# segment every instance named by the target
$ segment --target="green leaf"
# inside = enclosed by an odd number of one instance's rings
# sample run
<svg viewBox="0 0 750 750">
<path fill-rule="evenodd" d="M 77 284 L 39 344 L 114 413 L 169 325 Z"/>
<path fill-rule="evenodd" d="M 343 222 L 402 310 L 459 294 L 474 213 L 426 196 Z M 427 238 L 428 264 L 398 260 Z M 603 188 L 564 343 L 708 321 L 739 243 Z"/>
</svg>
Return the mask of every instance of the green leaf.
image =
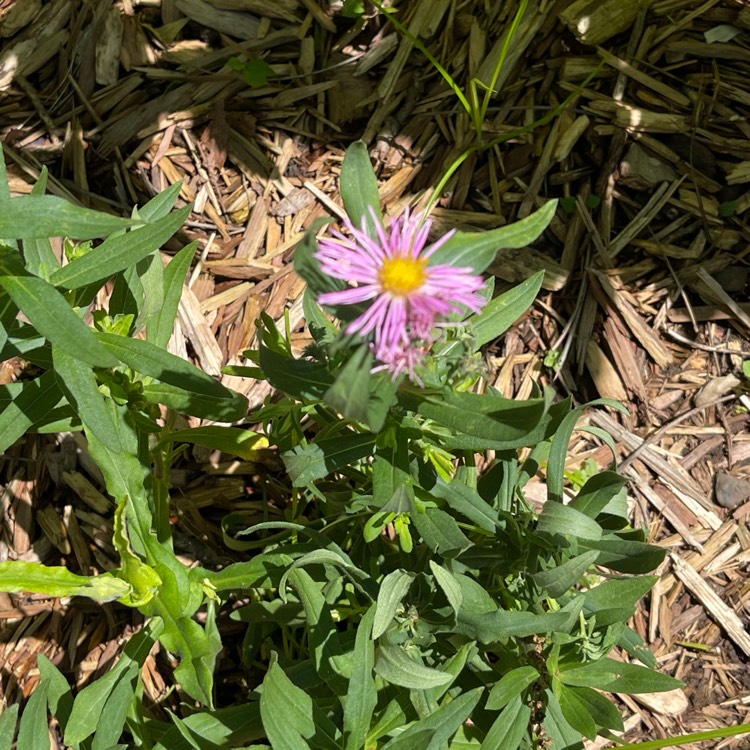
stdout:
<svg viewBox="0 0 750 750">
<path fill-rule="evenodd" d="M 278 663 L 274 663 L 268 671 L 263 681 L 263 690 L 260 701 L 260 711 L 267 738 L 274 750 L 312 750 L 311 746 L 304 740 L 314 738 L 316 731 L 316 725 L 313 713 L 313 703 L 310 696 L 291 682 Z"/>
<path fill-rule="evenodd" d="M 144 303 L 139 307 L 133 329 L 137 333 L 150 324 L 162 312 L 164 303 L 164 268 L 159 251 L 155 251 L 135 265 L 123 272 L 120 276 L 137 275 L 144 293 Z"/>
<path fill-rule="evenodd" d="M 361 619 L 357 627 L 352 663 L 352 672 L 349 682 L 344 708 L 344 718 L 343 723 L 346 739 L 345 750 L 361 750 L 365 743 L 377 701 L 377 693 L 373 675 L 374 663 L 374 645 L 372 631 L 375 614 L 375 607 L 371 606 Z"/>
<path fill-rule="evenodd" d="M 19 262 L 3 254 L 0 258 L 0 284 L 40 334 L 63 349 L 73 353 L 79 359 L 95 366 L 104 367 L 115 367 L 118 361 L 105 351 L 96 340 L 94 332 L 85 324 L 71 308 L 61 293 L 47 282 L 40 278 L 28 275 L 21 269 L 20 275 L 13 275 L 19 271 Z"/>
<path fill-rule="evenodd" d="M 601 625 L 598 613 L 611 609 L 620 608 L 634 609 L 636 605 L 654 585 L 659 578 L 655 576 L 639 576 L 635 577 L 619 578 L 607 580 L 586 592 L 584 596 L 584 611 L 588 614 L 597 614 L 597 623 Z"/>
<path fill-rule="evenodd" d="M 307 283 L 307 288 L 316 299 L 321 293 L 344 290 L 347 286 L 345 281 L 332 277 L 322 272 L 319 261 L 314 257 L 318 249 L 316 236 L 322 228 L 331 223 L 332 219 L 317 219 L 312 224 L 296 247 L 294 254 L 294 267 L 296 274 Z"/>
<path fill-rule="evenodd" d="M 260 707 L 257 701 L 216 710 L 212 712 L 200 711 L 187 716 L 182 721 L 183 725 L 197 741 L 201 748 L 200 741 L 212 742 L 224 748 L 245 746 L 249 742 L 266 738 L 260 718 Z M 184 737 L 176 726 L 172 726 L 159 740 L 153 750 L 190 750 L 192 746 Z M 260 746 L 249 746 L 247 750 L 252 747 L 267 748 L 265 744 Z"/>
<path fill-rule="evenodd" d="M 588 687 L 578 687 L 562 686 L 560 699 L 562 710 L 566 713 L 566 706 L 576 705 L 576 710 L 585 712 L 594 722 L 599 727 L 624 732 L 624 726 L 620 713 L 610 700 L 600 693 Z M 571 725 L 575 725 L 566 714 Z"/>
<path fill-rule="evenodd" d="M 370 237 L 377 240 L 376 224 L 370 211 L 372 208 L 378 221 L 382 222 L 377 182 L 365 143 L 361 140 L 353 143 L 348 147 L 341 167 L 340 190 L 345 209 L 351 222 L 356 228 L 360 229 L 364 226 L 366 231 Z"/>
<path fill-rule="evenodd" d="M 665 557 L 666 550 L 657 546 L 630 539 L 622 539 L 613 534 L 599 540 L 582 540 L 579 544 L 581 549 L 599 550 L 598 564 L 623 573 L 639 574 L 651 572 L 659 566 Z"/>
<path fill-rule="evenodd" d="M 0 453 L 4 452 L 17 440 L 21 437 L 35 424 L 43 420 L 48 413 L 58 405 L 63 397 L 53 371 L 47 371 L 39 378 L 19 384 L 12 384 L 12 386 L 19 386 L 18 391 L 10 386 L 0 386 L 0 397 L 12 396 L 12 400 L 0 414 Z"/>
<path fill-rule="evenodd" d="M 183 181 L 179 180 L 152 198 L 143 206 L 137 209 L 137 215 L 142 221 L 152 222 L 167 216 L 174 207 L 183 186 Z"/>
<path fill-rule="evenodd" d="M 545 690 L 546 698 L 546 712 L 543 723 L 546 736 L 550 738 L 552 742 L 551 750 L 583 750 L 582 735 L 571 727 L 564 716 L 557 697 L 551 690 Z"/>
<path fill-rule="evenodd" d="M 415 512 L 410 515 L 411 520 L 427 546 L 434 551 L 444 556 L 453 556 L 472 546 L 472 542 L 463 534 L 454 518 L 440 509 L 434 508 L 428 508 L 423 512 Z"/>
<path fill-rule="evenodd" d="M 414 573 L 398 569 L 387 574 L 381 582 L 377 598 L 376 609 L 372 630 L 372 640 L 379 638 L 387 629 L 397 612 L 415 577 Z"/>
<path fill-rule="evenodd" d="M 55 373 L 58 383 L 70 402 L 75 408 L 85 428 L 95 433 L 101 442 L 114 452 L 119 453 L 123 451 L 118 432 L 104 403 L 104 397 L 98 390 L 95 376 L 91 367 L 77 359 L 54 344 L 52 350 Z"/>
<path fill-rule="evenodd" d="M 502 709 L 514 699 L 518 697 L 540 677 L 540 673 L 533 666 L 527 665 L 513 669 L 502 677 L 491 689 L 486 704 L 486 709 L 493 711 Z"/>
<path fill-rule="evenodd" d="M 547 478 L 548 496 L 550 500 L 560 503 L 563 501 L 563 493 L 565 473 L 565 463 L 568 453 L 569 442 L 576 425 L 585 410 L 591 407 L 599 405 L 605 405 L 618 410 L 627 412 L 621 404 L 610 399 L 598 399 L 573 409 L 567 414 L 558 426 L 551 443 L 547 471 Z"/>
<path fill-rule="evenodd" d="M 12 704 L 5 709 L 0 715 L 0 750 L 11 750 L 14 738 L 19 708 L 19 704 Z M 2 157 L 0 151 L 0 162 L 2 162 Z M 0 184 L 2 181 L 2 175 L 0 175 Z"/>
<path fill-rule="evenodd" d="M 129 665 L 108 695 L 99 719 L 91 746 L 91 750 L 110 750 L 122 736 L 130 708 L 134 698 L 136 686 L 140 671 L 140 666 L 134 663 Z"/>
<path fill-rule="evenodd" d="M 7 593 L 32 592 L 54 597 L 84 596 L 102 602 L 109 602 L 121 597 L 130 591 L 130 585 L 114 577 L 110 572 L 96 576 L 81 576 L 74 574 L 63 567 L 44 565 L 40 563 L 20 561 L 0 562 L 0 590 Z"/>
<path fill-rule="evenodd" d="M 147 338 L 151 343 L 160 348 L 166 348 L 173 331 L 184 283 L 196 250 L 198 243 L 195 241 L 186 246 L 175 255 L 163 271 L 163 303 L 161 308 L 147 324 Z"/>
<path fill-rule="evenodd" d="M 269 76 L 274 74 L 273 68 L 263 59 L 256 58 L 249 61 L 242 66 L 242 77 L 245 83 L 252 88 L 260 88 L 267 85 Z"/>
<path fill-rule="evenodd" d="M 104 237 L 115 231 L 137 225 L 143 222 L 114 216 L 101 212 L 77 206 L 59 197 L 48 195 L 32 195 L 0 199 L 0 237 L 7 237 L 15 239 L 42 239 L 52 237 L 67 237 L 83 240 Z"/>
<path fill-rule="evenodd" d="M 405 491 L 409 497 L 408 511 L 412 508 L 414 492 L 409 463 L 409 444 L 402 432 L 398 431 L 395 437 L 395 445 L 390 444 L 378 448 L 373 463 L 372 483 L 374 504 L 382 509 L 394 496 L 397 490 Z"/>
<path fill-rule="evenodd" d="M 51 244 L 47 238 L 40 239 L 28 239 L 23 242 L 23 254 L 25 266 L 29 272 L 46 280 L 61 265 L 52 249 Z M 48 174 L 46 166 L 44 166 L 36 183 L 32 189 L 31 195 L 44 195 L 46 188 Z"/>
<path fill-rule="evenodd" d="M 51 745 L 48 728 L 47 703 L 49 683 L 41 682 L 32 693 L 21 716 L 16 748 L 20 750 L 49 750 Z"/>
<path fill-rule="evenodd" d="M 10 200 L 11 196 L 10 186 L 7 177 L 7 171 L 2 143 L 0 143 L 0 206 L 4 202 Z M 0 233 L 0 245 L 6 245 L 14 249 L 19 248 L 14 238 L 10 237 L 5 237 Z"/>
<path fill-rule="evenodd" d="M 370 372 L 373 362 L 373 357 L 367 346 L 363 345 L 356 349 L 338 374 L 333 384 L 326 392 L 323 401 L 339 412 L 345 417 L 364 423 L 367 419 L 367 405 L 369 398 L 369 388 Z"/>
<path fill-rule="evenodd" d="M 602 528 L 597 522 L 573 508 L 556 501 L 547 500 L 539 517 L 537 528 L 538 532 L 556 535 L 571 536 L 581 539 L 597 541 L 602 538 Z"/>
<path fill-rule="evenodd" d="M 337 693 L 343 692 L 343 683 L 338 667 L 341 662 L 342 649 L 338 637 L 338 632 L 332 618 L 329 606 L 319 588 L 305 569 L 294 569 L 289 574 L 289 580 L 303 605 L 307 621 L 308 644 L 316 671 Z"/>
<path fill-rule="evenodd" d="M 301 399 L 321 400 L 334 381 L 333 377 L 324 365 L 303 360 L 297 360 L 274 351 L 265 346 L 261 346 L 259 350 L 259 363 L 269 383 L 279 390 Z"/>
<path fill-rule="evenodd" d="M 427 689 L 445 684 L 453 680 L 452 675 L 424 666 L 421 662 L 409 657 L 401 646 L 385 644 L 378 647 L 376 654 L 375 671 L 381 678 L 393 684 L 412 689 Z"/>
<path fill-rule="evenodd" d="M 256 588 L 271 588 L 271 576 L 278 579 L 283 571 L 294 559 L 288 555 L 279 552 L 275 553 L 261 553 L 256 555 L 249 561 L 230 564 L 219 572 L 204 571 L 211 585 L 218 592 Z"/>
<path fill-rule="evenodd" d="M 192 617 L 181 614 L 186 610 L 191 610 L 192 606 L 186 607 L 185 596 L 174 573 L 163 565 L 159 565 L 156 570 L 162 581 L 162 585 L 156 595 L 148 604 L 147 612 L 158 616 L 164 622 L 164 629 L 159 639 L 164 647 L 178 656 L 181 662 L 175 671 L 175 679 L 192 698 L 213 707 L 213 678 L 218 650 L 214 641 L 204 629 Z"/>
<path fill-rule="evenodd" d="M 622 493 L 629 479 L 611 471 L 605 471 L 597 474 L 587 480 L 574 499 L 570 503 L 571 507 L 593 519 L 597 518 L 613 499 Z"/>
<path fill-rule="evenodd" d="M 535 241 L 547 227 L 552 219 L 557 205 L 557 200 L 550 200 L 540 209 L 526 218 L 507 226 L 485 232 L 472 233 L 458 232 L 430 257 L 430 265 L 446 264 L 458 267 L 470 267 L 477 273 L 483 272 L 493 261 L 500 250 L 523 248 Z"/>
<path fill-rule="evenodd" d="M 282 454 L 282 458 L 295 487 L 302 487 L 350 465 L 371 455 L 375 445 L 375 436 L 369 433 L 356 433 L 350 432 L 346 435 L 324 439 L 306 446 L 298 446 Z"/>
<path fill-rule="evenodd" d="M 74 260 L 54 273 L 50 279 L 51 284 L 69 289 L 78 289 L 87 285 L 102 282 L 136 263 L 157 250 L 181 227 L 188 216 L 193 206 L 189 205 L 161 219 L 127 233 L 110 237 L 92 251 Z"/>
<path fill-rule="evenodd" d="M 5 350 L 7 344 L 10 330 L 17 327 L 17 322 L 18 308 L 8 294 L 0 286 L 0 349 Z M 14 354 L 9 354 L 3 359 L 9 358 Z"/>
<path fill-rule="evenodd" d="M 215 743 L 204 737 L 197 736 L 183 720 L 167 709 L 170 717 L 176 728 L 179 732 L 182 738 L 187 742 L 189 746 L 195 750 L 221 750 L 226 746 Z"/>
<path fill-rule="evenodd" d="M 447 482 L 438 476 L 435 485 L 429 489 L 431 495 L 446 501 L 451 508 L 469 519 L 483 529 L 490 532 L 494 532 L 498 522 L 498 512 L 491 506 L 474 490 L 459 481 Z"/>
<path fill-rule="evenodd" d="M 545 272 L 540 271 L 503 294 L 491 300 L 481 313 L 469 319 L 475 339 L 476 351 L 485 344 L 495 339 L 511 327 L 532 305 L 541 287 Z"/>
<path fill-rule="evenodd" d="M 259 458 L 260 450 L 268 447 L 268 439 L 259 433 L 246 429 L 213 425 L 199 427 L 173 431 L 166 434 L 153 446 L 153 451 L 168 443 L 185 442 L 204 446 L 251 461 Z"/>
<path fill-rule="evenodd" d="M 69 720 L 65 729 L 64 738 L 65 744 L 75 746 L 82 742 L 96 731 L 101 720 L 106 703 L 119 682 L 124 679 L 132 679 L 137 676 L 153 645 L 155 636 L 159 632 L 160 626 L 152 621 L 145 629 L 140 631 L 130 638 L 116 664 L 101 677 L 88 685 L 77 694 Z"/>
<path fill-rule="evenodd" d="M 581 700 L 573 691 L 568 689 L 563 685 L 560 690 L 558 697 L 563 715 L 571 727 L 586 737 L 593 740 L 596 736 L 597 730 L 596 724 L 589 712 L 587 704 Z"/>
<path fill-rule="evenodd" d="M 643 666 L 622 662 L 608 658 L 603 658 L 597 661 L 581 665 L 560 665 L 560 679 L 567 686 L 591 687 L 608 692 L 617 692 L 631 694 L 670 691 L 684 686 L 683 682 Z"/>
<path fill-rule="evenodd" d="M 43 654 L 38 654 L 37 659 L 41 681 L 48 682 L 48 704 L 50 712 L 57 720 L 64 731 L 73 705 L 73 699 L 71 689 L 66 679 L 55 665 Z"/>
<path fill-rule="evenodd" d="M 524 401 L 516 401 L 492 394 L 459 393 L 447 390 L 440 394 L 415 398 L 401 394 L 404 405 L 438 424 L 449 428 L 455 433 L 446 437 L 442 432 L 438 433 L 441 444 L 449 450 L 453 448 L 472 450 L 511 450 L 537 444 L 550 436 L 569 409 L 568 400 L 550 406 L 547 398 Z"/>
<path fill-rule="evenodd" d="M 521 741 L 529 728 L 531 712 L 530 708 L 523 704 L 519 696 L 515 696 L 496 718 L 481 745 L 482 750 L 517 750 L 522 746 Z"/>
<path fill-rule="evenodd" d="M 217 381 L 187 361 L 169 353 L 144 340 L 128 338 L 99 331 L 96 336 L 105 348 L 121 361 L 136 371 L 154 378 L 162 382 L 199 395 L 230 400 L 243 410 L 238 419 L 246 414 L 247 402 L 244 397 L 226 388 Z"/>
<path fill-rule="evenodd" d="M 140 394 L 146 402 L 163 405 L 182 413 L 197 417 L 225 422 L 233 422 L 243 419 L 247 414 L 247 402 L 244 397 L 231 391 L 227 391 L 231 396 L 210 396 L 204 393 L 199 394 L 191 391 L 187 391 L 178 386 L 155 382 L 144 386 Z"/>
<path fill-rule="evenodd" d="M 349 18 L 357 18 L 365 12 L 365 5 L 363 0 L 344 0 L 342 11 L 342 16 Z"/>
<path fill-rule="evenodd" d="M 374 433 L 382 428 L 390 407 L 396 400 L 396 384 L 387 373 L 371 374 L 373 358 L 367 346 L 361 346 L 351 356 L 337 376 L 335 381 L 323 397 L 324 402 L 340 412 L 343 416 L 357 421 L 369 427 Z"/>
<path fill-rule="evenodd" d="M 128 606 L 141 607 L 151 600 L 158 591 L 162 583 L 161 579 L 154 568 L 144 563 L 140 557 L 133 552 L 124 518 L 128 503 L 127 498 L 122 498 L 118 503 L 114 517 L 113 544 L 121 559 L 121 569 L 116 572 L 117 577 L 129 583 L 131 590 L 119 600 Z"/>
<path fill-rule="evenodd" d="M 460 585 L 449 571 L 437 564 L 434 560 L 430 560 L 429 565 L 432 572 L 439 587 L 441 588 L 454 612 L 457 614 L 462 604 L 463 600 L 462 590 Z"/>
<path fill-rule="evenodd" d="M 599 551 L 591 550 L 572 558 L 561 564 L 536 573 L 531 576 L 537 586 L 546 590 L 549 595 L 556 598 L 561 596 L 576 584 L 586 572 L 597 560 L 599 556 Z"/>
<path fill-rule="evenodd" d="M 465 692 L 452 700 L 446 702 L 436 711 L 430 715 L 412 724 L 393 740 L 384 746 L 383 750 L 408 750 L 421 734 L 427 730 L 433 732 L 429 748 L 444 748 L 459 728 L 469 717 L 480 699 L 485 688 L 480 687 Z"/>
<path fill-rule="evenodd" d="M 506 641 L 510 638 L 521 638 L 555 632 L 568 632 L 577 622 L 582 603 L 582 599 L 568 609 L 539 615 L 529 612 L 498 610 L 482 613 L 460 610 L 457 618 L 456 631 L 472 639 L 485 644 L 495 641 Z"/>
</svg>

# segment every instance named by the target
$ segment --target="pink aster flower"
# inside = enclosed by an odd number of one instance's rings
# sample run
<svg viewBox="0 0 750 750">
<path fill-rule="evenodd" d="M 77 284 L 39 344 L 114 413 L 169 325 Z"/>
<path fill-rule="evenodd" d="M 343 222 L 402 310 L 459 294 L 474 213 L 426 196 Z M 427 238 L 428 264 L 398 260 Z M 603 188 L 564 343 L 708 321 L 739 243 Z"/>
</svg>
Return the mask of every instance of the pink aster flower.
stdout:
<svg viewBox="0 0 750 750">
<path fill-rule="evenodd" d="M 441 264 L 429 265 L 429 259 L 456 231 L 452 231 L 427 247 L 431 221 L 422 221 L 422 215 L 410 215 L 409 210 L 393 221 L 387 233 L 372 208 L 378 240 L 367 235 L 365 221 L 359 230 L 348 220 L 344 222 L 351 238 L 335 231 L 331 237 L 320 240 L 316 257 L 323 271 L 330 276 L 356 285 L 345 290 L 321 294 L 318 300 L 323 305 L 348 305 L 372 301 L 367 310 L 348 325 L 345 331 L 366 336 L 372 334 L 374 355 L 392 372 L 407 370 L 413 374 L 414 365 L 422 358 L 417 351 L 421 345 L 432 340 L 436 326 L 441 325 L 449 315 L 468 311 L 479 312 L 486 302 L 478 292 L 483 286 L 483 279 L 470 268 Z"/>
</svg>

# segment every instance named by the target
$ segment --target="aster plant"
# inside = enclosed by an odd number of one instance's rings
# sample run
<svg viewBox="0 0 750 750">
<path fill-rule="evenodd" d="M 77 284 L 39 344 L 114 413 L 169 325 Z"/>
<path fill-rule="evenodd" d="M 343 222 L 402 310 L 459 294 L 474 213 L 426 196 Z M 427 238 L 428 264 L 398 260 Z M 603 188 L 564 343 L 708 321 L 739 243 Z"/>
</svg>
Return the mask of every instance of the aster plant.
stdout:
<svg viewBox="0 0 750 750">
<path fill-rule="evenodd" d="M 293 490 L 282 521 L 255 523 L 236 512 L 225 520 L 225 534 L 238 549 L 264 550 L 245 566 L 244 587 L 271 586 L 234 615 L 248 624 L 245 646 L 248 663 L 264 659 L 271 641 L 283 635 L 284 648 L 273 647 L 257 705 L 267 739 L 274 748 L 412 749 L 575 750 L 587 739 L 623 729 L 619 710 L 602 692 L 668 691 L 681 683 L 655 671 L 656 662 L 639 634 L 626 624 L 655 578 L 646 576 L 664 557 L 628 519 L 625 480 L 608 466 L 573 493 L 565 488 L 564 469 L 569 439 L 585 406 L 621 408 L 605 400 L 576 408 L 547 389 L 523 401 L 507 399 L 486 383 L 481 347 L 499 336 L 528 310 L 541 286 L 542 273 L 499 295 L 483 272 L 502 249 L 526 247 L 544 231 L 556 210 L 555 200 L 519 223 L 482 233 L 449 232 L 437 236 L 428 215 L 408 211 L 385 219 L 380 212 L 376 180 L 363 142 L 350 146 L 342 166 L 340 186 L 347 217 L 338 227 L 318 223 L 295 251 L 295 269 L 307 282 L 303 310 L 314 342 L 299 358 L 292 354 L 289 334 L 261 315 L 259 350 L 247 353 L 259 366 L 244 373 L 267 379 L 281 393 L 252 416 L 278 448 Z M 536 473 L 546 480 L 547 501 L 539 514 L 526 499 L 525 486 Z M 596 435 L 615 449 L 607 434 Z"/>
</svg>

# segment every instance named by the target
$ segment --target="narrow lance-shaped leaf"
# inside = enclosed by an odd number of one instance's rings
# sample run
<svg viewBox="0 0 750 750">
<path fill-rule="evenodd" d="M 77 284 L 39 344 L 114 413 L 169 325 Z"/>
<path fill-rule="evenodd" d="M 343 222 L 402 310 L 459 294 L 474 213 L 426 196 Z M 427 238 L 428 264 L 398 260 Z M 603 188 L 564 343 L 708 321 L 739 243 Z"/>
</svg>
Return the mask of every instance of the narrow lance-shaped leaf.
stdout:
<svg viewBox="0 0 750 750">
<path fill-rule="evenodd" d="M 165 268 L 163 275 L 163 283 L 164 287 L 162 308 L 147 323 L 147 337 L 149 341 L 159 348 L 166 348 L 172 334 L 184 283 L 197 247 L 197 241 L 191 243 L 178 252 Z"/>
<path fill-rule="evenodd" d="M 69 237 L 81 240 L 85 240 L 107 236 L 117 230 L 138 225 L 143 222 L 115 216 L 75 205 L 64 199 L 50 195 L 27 195 L 0 200 L 0 236 L 18 239 L 42 239 L 52 237 Z"/>
<path fill-rule="evenodd" d="M 470 267 L 477 273 L 484 271 L 494 260 L 498 252 L 504 249 L 515 249 L 527 246 L 539 237 L 552 220 L 557 204 L 556 199 L 547 203 L 539 210 L 527 217 L 510 225 L 486 232 L 476 233 L 458 232 L 452 237 L 430 257 L 430 265 L 446 264 L 461 267 Z"/>
<path fill-rule="evenodd" d="M 344 709 L 344 730 L 347 736 L 345 750 L 360 750 L 364 745 L 377 701 L 377 694 L 373 675 L 374 661 L 374 644 L 371 634 L 375 611 L 375 607 L 371 606 L 358 624 L 353 657 L 352 673 L 349 683 Z"/>
<path fill-rule="evenodd" d="M 279 665 L 275 662 L 267 672 L 263 682 L 263 689 L 260 702 L 261 716 L 266 733 L 272 747 L 278 750 L 311 750 L 310 745 L 304 740 L 312 738 L 315 733 L 315 725 L 312 700 L 310 696 L 291 682 Z"/>
<path fill-rule="evenodd" d="M 267 438 L 262 435 L 251 430 L 238 428 L 213 425 L 208 425 L 201 427 L 179 430 L 168 433 L 162 437 L 154 447 L 156 449 L 168 443 L 179 442 L 187 442 L 222 451 L 230 455 L 234 455 L 249 461 L 258 460 L 262 454 L 262 450 L 268 448 L 269 443 Z"/>
<path fill-rule="evenodd" d="M 20 750 L 50 750 L 50 742 L 47 714 L 48 683 L 41 682 L 32 693 L 21 717 L 16 748 Z"/>
<path fill-rule="evenodd" d="M 34 424 L 43 420 L 48 413 L 58 405 L 63 396 L 55 377 L 54 372 L 50 370 L 35 380 L 13 385 L 20 385 L 20 393 L 14 394 L 13 399 L 0 414 L 0 452 L 3 452 L 28 431 Z M 0 395 L 10 392 L 10 387 L 0 387 Z"/>
<path fill-rule="evenodd" d="M 0 562 L 0 590 L 10 594 L 26 591 L 42 594 L 53 597 L 83 596 L 102 602 L 108 602 L 120 598 L 129 592 L 131 588 L 129 584 L 114 577 L 110 572 L 96 576 L 79 576 L 62 567 L 44 565 L 39 563 L 19 561 Z"/>
<path fill-rule="evenodd" d="M 152 198 L 143 206 L 134 211 L 140 220 L 151 222 L 162 218 L 167 215 L 173 208 L 178 198 L 183 184 L 183 180 L 179 180 Z"/>
<path fill-rule="evenodd" d="M 340 190 L 346 211 L 351 221 L 357 229 L 361 229 L 364 221 L 366 231 L 371 237 L 376 238 L 375 223 L 371 211 L 375 213 L 376 218 L 382 221 L 377 183 L 365 143 L 361 140 L 353 143 L 347 150 L 341 167 Z"/>
<path fill-rule="evenodd" d="M 385 576 L 380 586 L 377 599 L 376 608 L 372 630 L 372 638 L 377 639 L 386 631 L 396 614 L 415 577 L 414 573 L 399 569 L 391 572 Z"/>
<path fill-rule="evenodd" d="M 10 201 L 11 195 L 10 186 L 7 177 L 7 171 L 2 143 L 0 143 L 0 206 L 4 205 L 6 201 Z M 0 233 L 0 245 L 6 245 L 14 249 L 18 247 L 16 240 L 13 236 L 6 236 Z M 0 211 L 4 210 L 0 207 Z"/>
<path fill-rule="evenodd" d="M 23 243 L 23 254 L 27 270 L 31 273 L 47 280 L 56 269 L 60 267 L 60 263 L 54 253 L 49 239 L 44 238 L 38 239 L 26 239 Z M 47 183 L 47 168 L 43 167 L 39 177 L 31 192 L 32 195 L 44 195 Z"/>
<path fill-rule="evenodd" d="M 19 704 L 12 704 L 5 709 L 0 716 L 0 750 L 11 750 L 15 733 L 16 725 L 18 717 Z"/>
<path fill-rule="evenodd" d="M 96 340 L 94 333 L 71 308 L 61 293 L 50 284 L 42 279 L 26 273 L 17 257 L 7 252 L 0 254 L 0 285 L 22 311 L 40 334 L 81 360 L 98 367 L 114 367 L 117 363 L 117 359 L 107 352 Z"/>
<path fill-rule="evenodd" d="M 96 334 L 104 347 L 126 365 L 139 372 L 181 389 L 201 395 L 226 399 L 246 407 L 247 403 L 243 396 L 227 389 L 217 381 L 190 363 L 155 346 L 147 341 L 100 332 Z"/>
<path fill-rule="evenodd" d="M 76 359 L 58 346 L 53 345 L 52 349 L 54 369 L 58 383 L 76 409 L 85 428 L 95 433 L 100 440 L 112 451 L 119 453 L 123 451 L 117 430 L 104 403 L 104 397 L 98 390 L 94 373 L 90 366 Z"/>
<path fill-rule="evenodd" d="M 76 259 L 54 273 L 50 279 L 51 283 L 69 289 L 78 289 L 87 285 L 103 281 L 135 264 L 159 248 L 181 227 L 191 210 L 191 206 L 187 206 L 144 227 L 109 238 L 94 250 Z"/>
<path fill-rule="evenodd" d="M 545 273 L 541 271 L 511 289 L 490 301 L 486 307 L 478 315 L 472 316 L 469 320 L 475 339 L 476 349 L 493 340 L 510 328 L 532 305 L 540 289 Z"/>
<path fill-rule="evenodd" d="M 79 692 L 75 699 L 69 720 L 65 728 L 64 741 L 66 746 L 76 746 L 94 733 L 102 716 L 104 705 L 119 681 L 135 667 L 136 673 L 144 663 L 153 645 L 156 635 L 161 631 L 161 624 L 152 619 L 145 629 L 141 630 L 130 638 L 117 662 L 103 676 L 89 684 Z"/>
</svg>

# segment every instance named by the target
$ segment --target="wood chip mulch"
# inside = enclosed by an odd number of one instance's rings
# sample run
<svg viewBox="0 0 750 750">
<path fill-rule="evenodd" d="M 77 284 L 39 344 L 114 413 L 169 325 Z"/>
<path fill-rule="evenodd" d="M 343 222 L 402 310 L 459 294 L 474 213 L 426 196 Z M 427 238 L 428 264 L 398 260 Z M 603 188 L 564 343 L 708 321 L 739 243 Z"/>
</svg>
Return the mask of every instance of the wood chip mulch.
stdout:
<svg viewBox="0 0 750 750">
<path fill-rule="evenodd" d="M 630 742 L 750 721 L 749 563 L 750 465 L 747 382 L 741 363 L 750 358 L 748 278 L 750 183 L 750 6 L 740 0 L 656 0 L 644 11 L 639 0 L 530 0 L 525 21 L 513 38 L 484 127 L 484 138 L 504 138 L 501 144 L 468 158 L 449 182 L 434 212 L 437 228 L 490 229 L 522 218 L 554 196 L 562 203 L 550 228 L 533 248 L 502 253 L 491 269 L 501 290 L 544 267 L 546 290 L 531 313 L 486 352 L 496 388 L 522 399 L 538 381 L 584 401 L 602 395 L 628 403 L 628 418 L 598 410 L 589 420 L 614 434 L 632 484 L 634 524 L 645 525 L 669 551 L 658 584 L 634 620 L 667 671 L 688 683 L 683 692 L 641 697 L 622 696 Z M 316 218 L 341 215 L 337 178 L 346 145 L 362 137 L 371 149 L 386 213 L 396 215 L 408 204 L 423 205 L 450 163 L 475 142 L 469 120 L 444 81 L 415 46 L 374 9 L 355 20 L 341 16 L 341 2 L 318 0 L 131 0 L 95 3 L 82 0 L 0 0 L 0 129 L 14 193 L 28 193 L 44 164 L 50 169 L 50 191 L 83 205 L 123 214 L 180 179 L 182 202 L 194 202 L 193 214 L 166 254 L 197 238 L 201 250 L 185 290 L 171 347 L 258 404 L 271 393 L 265 383 L 220 375 L 253 344 L 260 310 L 279 321 L 288 315 L 299 351 L 307 342 L 300 297 L 304 286 L 290 266 L 296 244 Z M 2 559 L 38 559 L 83 573 L 112 568 L 111 506 L 79 435 L 29 437 L 7 454 L 2 466 Z M 0 594 L 0 699 L 5 705 L 34 690 L 36 654 L 48 655 L 80 685 L 103 670 L 137 620 L 123 609 Z M 277 470 L 195 451 L 174 472 L 177 543 L 186 559 L 219 566 L 239 555 L 223 546 L 219 523 L 226 511 L 255 508 L 254 478 Z M 515 12 L 515 4 L 474 0 L 403 0 L 396 15 L 465 88 L 472 77 L 489 80 Z M 571 444 L 570 471 L 579 474 L 608 464 L 607 450 L 583 432 Z M 147 664 L 146 692 L 158 703 L 165 694 L 166 659 L 159 654 Z M 702 746 L 746 748 L 742 738 Z M 229 687 L 239 678 L 228 668 L 220 677 Z M 23 367 L 0 372 L 6 381 Z M 569 100 L 559 116 L 544 117 Z"/>
</svg>

